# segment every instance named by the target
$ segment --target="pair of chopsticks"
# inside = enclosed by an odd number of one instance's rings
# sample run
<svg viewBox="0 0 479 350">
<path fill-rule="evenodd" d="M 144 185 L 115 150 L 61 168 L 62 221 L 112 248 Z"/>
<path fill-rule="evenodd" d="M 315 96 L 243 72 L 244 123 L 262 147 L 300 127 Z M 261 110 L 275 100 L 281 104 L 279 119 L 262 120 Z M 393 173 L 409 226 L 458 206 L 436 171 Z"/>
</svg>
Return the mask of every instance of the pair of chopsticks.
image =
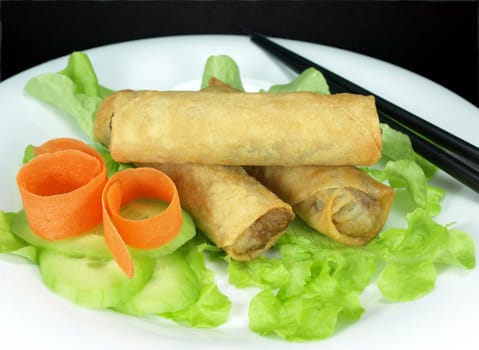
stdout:
<svg viewBox="0 0 479 350">
<path fill-rule="evenodd" d="M 371 95 L 375 97 L 380 122 L 388 124 L 392 128 L 405 134 L 410 138 L 413 147 L 416 152 L 459 181 L 479 194 L 479 171 L 457 158 L 460 158 L 472 165 L 479 167 L 479 148 L 390 102 L 319 65 L 270 40 L 264 35 L 254 32 L 248 32 L 252 41 L 268 51 L 296 72 L 301 73 L 306 69 L 312 67 L 320 71 L 326 79 L 332 93 L 339 93 L 346 92 L 365 95 Z"/>
</svg>

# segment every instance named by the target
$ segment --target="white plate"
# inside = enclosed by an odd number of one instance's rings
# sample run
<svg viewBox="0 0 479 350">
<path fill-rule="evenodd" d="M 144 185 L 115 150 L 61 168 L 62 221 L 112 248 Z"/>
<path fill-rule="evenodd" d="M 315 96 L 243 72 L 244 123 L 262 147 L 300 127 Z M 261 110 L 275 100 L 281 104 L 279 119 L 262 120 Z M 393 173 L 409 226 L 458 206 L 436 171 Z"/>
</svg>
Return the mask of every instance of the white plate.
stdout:
<svg viewBox="0 0 479 350">
<path fill-rule="evenodd" d="M 359 322 L 340 330 L 331 338 L 317 342 L 299 344 L 264 338 L 248 331 L 245 312 L 247 301 L 242 293 L 227 287 L 220 275 L 220 287 L 231 293 L 234 303 L 230 321 L 216 330 L 189 329 L 166 321 L 135 318 L 109 312 L 83 309 L 48 291 L 39 278 L 38 268 L 10 255 L 0 255 L 0 340 L 2 348 L 17 349 L 37 348 L 44 349 L 173 349 L 229 349 L 274 347 L 278 349 L 343 349 L 352 347 L 356 349 L 449 349 L 459 346 L 463 349 L 476 348 L 479 341 L 479 270 L 448 269 L 438 275 L 437 284 L 433 292 L 416 301 L 407 303 L 388 303 L 382 300 L 374 285 L 367 289 L 362 299 L 366 311 Z M 87 50 L 102 84 L 112 88 L 197 89 L 207 57 L 214 54 L 228 54 L 238 62 L 246 87 L 255 89 L 289 81 L 296 76 L 243 36 L 213 36 L 177 36 L 134 41 Z M 444 88 L 413 73 L 384 62 L 343 50 L 304 42 L 278 39 L 280 43 L 423 117 L 477 145 L 479 126 L 479 109 Z M 22 206 L 14 181 L 26 144 L 39 144 L 53 137 L 67 136 L 85 139 L 81 132 L 67 116 L 25 95 L 23 89 L 28 79 L 40 73 L 58 71 L 66 65 L 67 57 L 62 57 L 30 69 L 0 84 L 0 164 L 0 210 L 18 210 Z M 436 220 L 443 224 L 456 221 L 456 227 L 470 233 L 479 248 L 479 196 L 444 173 L 440 173 L 434 182 L 447 190 L 447 196 L 443 203 L 443 212 Z"/>
</svg>

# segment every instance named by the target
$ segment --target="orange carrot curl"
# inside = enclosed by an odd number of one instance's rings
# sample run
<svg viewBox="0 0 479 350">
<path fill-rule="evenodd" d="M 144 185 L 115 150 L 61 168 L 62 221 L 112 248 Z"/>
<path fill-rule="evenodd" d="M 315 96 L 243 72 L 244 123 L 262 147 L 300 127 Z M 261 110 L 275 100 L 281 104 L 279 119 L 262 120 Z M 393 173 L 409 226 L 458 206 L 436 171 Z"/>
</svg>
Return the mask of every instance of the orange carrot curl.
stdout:
<svg viewBox="0 0 479 350">
<path fill-rule="evenodd" d="M 127 245 L 138 248 L 148 249 L 164 245 L 176 236 L 181 228 L 182 216 L 179 196 L 175 184 L 167 175 L 156 169 L 144 167 L 126 169 L 113 175 L 108 182 L 103 192 L 103 218 L 104 234 L 111 251 L 119 265 L 130 278 L 133 274 L 133 267 Z M 162 212 L 152 217 L 141 220 L 133 220 L 122 217 L 119 212 L 121 207 L 131 201 L 140 198 L 155 198 L 169 202 L 169 206 Z"/>
<path fill-rule="evenodd" d="M 77 139 L 60 138 L 49 141 L 34 149 L 35 157 L 21 168 L 17 176 L 17 183 L 29 223 L 33 231 L 41 237 L 50 240 L 56 240 L 78 236 L 98 225 L 102 221 L 101 194 L 108 179 L 104 160 L 97 151 Z"/>
<path fill-rule="evenodd" d="M 165 244 L 176 236 L 181 228 L 182 218 L 180 202 L 176 187 L 172 180 L 161 171 L 151 168 L 126 169 L 115 174 L 108 180 L 105 162 L 96 150 L 80 141 L 69 138 L 57 138 L 49 141 L 34 149 L 35 157 L 21 168 L 17 176 L 17 183 L 29 223 L 33 231 L 43 238 L 50 240 L 64 239 L 81 235 L 103 222 L 105 239 L 113 256 L 126 275 L 131 278 L 135 272 L 128 246 L 146 249 L 155 248 Z M 155 216 L 142 220 L 134 220 L 123 218 L 120 214 L 121 207 L 131 201 L 140 198 L 157 198 L 171 203 L 164 211 Z"/>
</svg>

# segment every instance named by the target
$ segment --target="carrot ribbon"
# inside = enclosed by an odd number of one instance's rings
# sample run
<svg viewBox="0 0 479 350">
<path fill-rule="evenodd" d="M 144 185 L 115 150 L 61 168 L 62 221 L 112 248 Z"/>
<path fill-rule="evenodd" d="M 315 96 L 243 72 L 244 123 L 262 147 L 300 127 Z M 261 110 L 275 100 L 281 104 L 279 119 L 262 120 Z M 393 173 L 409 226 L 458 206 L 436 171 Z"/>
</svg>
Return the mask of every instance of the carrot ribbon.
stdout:
<svg viewBox="0 0 479 350">
<path fill-rule="evenodd" d="M 53 240 L 64 239 L 82 235 L 102 222 L 107 244 L 113 256 L 126 275 L 131 278 L 135 272 L 128 246 L 145 249 L 155 248 L 165 244 L 176 236 L 181 228 L 182 218 L 181 208 L 176 186 L 169 177 L 160 171 L 152 168 L 126 169 L 115 174 L 108 180 L 105 163 L 101 155 L 93 148 L 78 140 L 67 138 L 57 138 L 49 141 L 34 149 L 35 157 L 21 168 L 17 176 L 17 183 L 29 223 L 33 231 L 44 239 Z M 139 198 L 154 198 L 161 199 L 170 203 L 164 211 L 153 217 L 142 220 L 134 220 L 123 218 L 120 214 L 121 207 L 129 202 Z"/>
<path fill-rule="evenodd" d="M 41 237 L 50 240 L 54 240 L 78 236 L 93 228 L 101 222 L 101 193 L 108 179 L 104 160 L 98 152 L 80 141 L 72 139 L 61 138 L 50 140 L 41 146 L 34 149 L 35 157 L 21 168 L 17 176 L 17 182 L 27 216 L 32 230 Z"/>
<path fill-rule="evenodd" d="M 127 245 L 138 248 L 147 249 L 162 246 L 175 237 L 181 228 L 182 220 L 181 208 L 176 186 L 170 178 L 160 171 L 152 168 L 138 168 L 126 169 L 113 175 L 105 186 L 102 196 L 103 202 L 103 224 L 105 238 L 108 244 L 115 259 L 130 278 L 133 274 L 133 268 L 130 254 Z M 162 212 L 152 217 L 141 220 L 134 220 L 125 218 L 120 215 L 121 206 L 133 200 L 146 197 L 160 199 L 169 202 L 169 206 Z"/>
</svg>

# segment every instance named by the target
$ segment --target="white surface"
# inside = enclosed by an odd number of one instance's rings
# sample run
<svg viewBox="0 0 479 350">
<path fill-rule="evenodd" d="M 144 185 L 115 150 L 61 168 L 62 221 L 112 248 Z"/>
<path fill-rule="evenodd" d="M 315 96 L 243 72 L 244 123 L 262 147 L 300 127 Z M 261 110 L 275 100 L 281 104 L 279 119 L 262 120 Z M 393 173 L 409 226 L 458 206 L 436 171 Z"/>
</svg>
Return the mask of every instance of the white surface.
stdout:
<svg viewBox="0 0 479 350">
<path fill-rule="evenodd" d="M 238 349 L 242 348 L 309 349 L 450 349 L 458 346 L 462 349 L 477 349 L 479 345 L 479 270 L 448 269 L 438 275 L 437 284 L 433 292 L 413 303 L 385 303 L 374 285 L 367 289 L 362 298 L 366 311 L 359 322 L 338 331 L 333 337 L 321 341 L 297 344 L 258 336 L 247 329 L 247 293 L 228 286 L 222 273 L 218 275 L 219 287 L 230 296 L 234 304 L 229 323 L 212 330 L 189 329 L 161 319 L 141 319 L 108 312 L 81 308 L 48 291 L 41 281 L 36 267 L 12 256 L 0 254 L 0 343 L 2 349 L 143 349 Z M 291 81 L 295 75 L 246 38 L 241 36 L 178 36 L 135 41 L 87 50 L 101 84 L 114 89 L 126 88 L 139 89 L 197 89 L 207 56 L 228 53 L 238 64 L 246 87 L 258 88 Z M 302 42 L 277 39 L 280 43 L 368 89 L 476 144 L 479 127 L 479 110 L 468 102 L 438 85 L 417 75 L 384 62 L 343 50 Z M 66 65 L 67 57 L 62 57 L 28 70 L 0 84 L 0 154 L 1 163 L 0 210 L 18 210 L 22 206 L 14 181 L 26 144 L 39 144 L 53 137 L 65 136 L 84 138 L 81 132 L 67 116 L 25 95 L 23 89 L 28 79 L 40 73 L 58 71 Z M 447 191 L 442 213 L 436 220 L 443 224 L 456 221 L 456 227 L 470 233 L 479 248 L 479 196 L 444 173 L 440 173 L 434 181 Z"/>
</svg>

